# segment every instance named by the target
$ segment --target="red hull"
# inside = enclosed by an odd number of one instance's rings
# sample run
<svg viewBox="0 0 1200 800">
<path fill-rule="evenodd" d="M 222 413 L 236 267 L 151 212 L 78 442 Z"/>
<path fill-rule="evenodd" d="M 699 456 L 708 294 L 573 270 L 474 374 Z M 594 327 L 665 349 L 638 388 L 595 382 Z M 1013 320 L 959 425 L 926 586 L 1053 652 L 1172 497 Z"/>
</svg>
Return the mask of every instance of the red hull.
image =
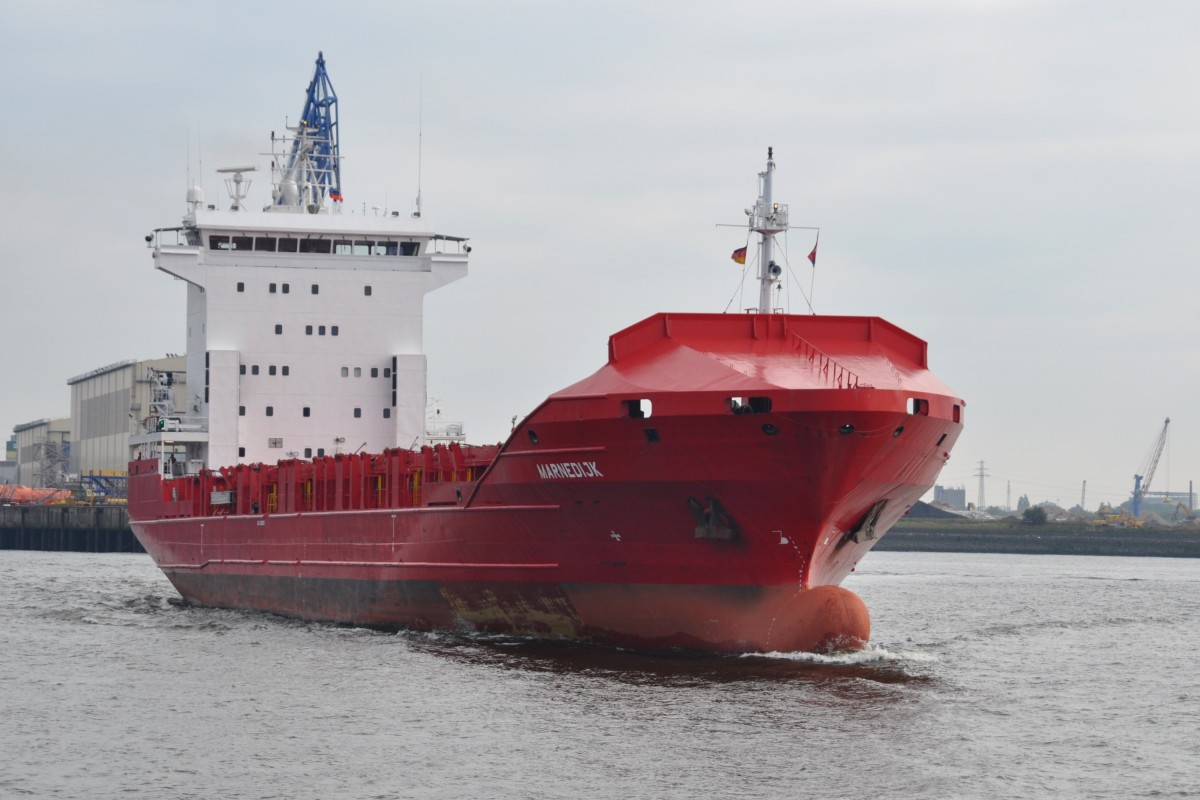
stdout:
<svg viewBox="0 0 1200 800">
<path fill-rule="evenodd" d="M 612 337 L 609 364 L 590 378 L 553 396 L 523 421 L 500 451 L 452 448 L 250 466 L 171 481 L 160 480 L 154 461 L 131 465 L 130 510 L 134 532 L 183 596 L 204 605 L 265 610 L 310 619 L 376 627 L 457 628 L 522 635 L 576 638 L 637 647 L 683 647 L 725 652 L 786 651 L 862 645 L 870 635 L 867 610 L 856 595 L 837 586 L 888 527 L 931 486 L 961 428 L 961 403 L 925 369 L 923 343 L 880 320 L 853 318 L 659 315 Z M 231 506 L 212 505 L 213 490 L 232 491 Z"/>
</svg>

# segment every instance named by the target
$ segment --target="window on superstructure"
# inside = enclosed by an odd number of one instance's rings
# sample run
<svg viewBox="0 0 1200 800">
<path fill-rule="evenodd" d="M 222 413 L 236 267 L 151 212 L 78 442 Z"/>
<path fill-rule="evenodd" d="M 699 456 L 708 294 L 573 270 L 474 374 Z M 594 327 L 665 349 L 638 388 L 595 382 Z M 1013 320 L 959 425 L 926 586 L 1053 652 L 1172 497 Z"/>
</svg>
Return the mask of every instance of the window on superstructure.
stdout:
<svg viewBox="0 0 1200 800">
<path fill-rule="evenodd" d="M 278 252 L 288 252 L 293 253 L 297 252 L 298 240 L 293 238 L 280 238 L 278 241 Z"/>
<path fill-rule="evenodd" d="M 396 256 L 399 252 L 399 248 L 397 242 L 381 242 L 377 244 L 376 252 L 383 255 L 392 256 Z"/>
<path fill-rule="evenodd" d="M 240 458 L 244 458 L 246 454 L 246 452 L 245 447 L 239 447 L 238 450 L 238 457 Z"/>
<path fill-rule="evenodd" d="M 282 293 L 286 294 L 289 293 L 290 289 L 290 285 L 287 283 L 283 283 L 281 287 L 282 291 Z"/>
<path fill-rule="evenodd" d="M 260 374 L 259 373 L 259 366 L 257 365 L 252 365 L 251 368 L 251 374 L 256 375 Z"/>
<path fill-rule="evenodd" d="M 269 365 L 268 370 L 268 374 L 272 376 L 276 375 L 276 366 L 274 365 Z"/>
<path fill-rule="evenodd" d="M 317 284 L 312 284 L 311 287 L 311 292 L 314 296 L 315 295 L 319 293 L 319 285 Z"/>
<path fill-rule="evenodd" d="M 307 458 L 311 458 L 313 453 L 312 448 L 305 448 L 304 451 L 304 457 Z"/>
<path fill-rule="evenodd" d="M 281 437 L 268 437 L 268 448 L 283 448 L 283 441 Z"/>
<path fill-rule="evenodd" d="M 244 406 L 239 406 L 239 416 L 245 416 L 246 414 L 246 407 Z"/>
<path fill-rule="evenodd" d="M 372 294 L 372 287 L 369 285 L 365 285 L 364 288 L 364 295 L 367 296 L 371 296 Z"/>
<path fill-rule="evenodd" d="M 299 253 L 306 253 L 329 254 L 331 251 L 331 243 L 329 240 L 317 239 L 307 239 L 299 241 Z"/>
<path fill-rule="evenodd" d="M 362 371 L 361 367 L 356 367 L 353 369 L 354 375 L 354 377 L 358 378 L 362 376 Z"/>
<path fill-rule="evenodd" d="M 335 325 L 331 327 L 331 335 L 334 336 L 338 336 L 339 334 L 339 326 Z"/>
<path fill-rule="evenodd" d="M 289 374 L 289 366 L 284 364 L 281 368 L 281 372 L 283 376 L 288 376 Z"/>
<path fill-rule="evenodd" d="M 276 252 L 276 239 L 273 237 L 256 237 L 254 241 L 254 250 L 258 252 Z"/>
<path fill-rule="evenodd" d="M 277 284 L 275 283 L 270 283 L 269 286 L 269 293 L 276 293 L 277 291 Z"/>
<path fill-rule="evenodd" d="M 386 378 L 390 378 L 391 376 L 391 368 L 385 367 L 383 371 L 383 377 Z"/>
<path fill-rule="evenodd" d="M 244 292 L 245 288 L 244 282 L 237 282 L 236 287 L 236 291 L 240 293 Z"/>
<path fill-rule="evenodd" d="M 372 367 L 371 370 L 371 377 L 374 378 L 378 377 L 379 373 L 379 369 L 376 367 Z"/>
<path fill-rule="evenodd" d="M 241 251 L 251 251 L 253 248 L 253 238 L 248 236 L 234 236 L 230 238 L 234 249 Z"/>
<path fill-rule="evenodd" d="M 282 324 L 277 324 L 274 326 L 276 335 L 281 335 L 283 332 L 283 328 Z"/>
<path fill-rule="evenodd" d="M 265 411 L 265 415 L 269 417 L 273 415 L 274 411 L 273 406 L 266 406 Z"/>
<path fill-rule="evenodd" d="M 374 243 L 369 241 L 355 241 L 353 247 L 353 255 L 370 255 L 372 247 Z"/>
<path fill-rule="evenodd" d="M 325 453 L 325 452 L 324 448 L 318 448 L 317 453 L 317 457 L 324 457 Z"/>
<path fill-rule="evenodd" d="M 239 371 L 241 375 L 245 375 L 247 371 L 246 365 L 242 363 L 239 367 Z"/>
<path fill-rule="evenodd" d="M 361 418 L 361 408 L 357 407 L 355 408 L 354 409 L 354 417 L 357 418 Z"/>
<path fill-rule="evenodd" d="M 302 416 L 305 417 L 310 417 L 311 413 L 310 407 L 303 407 L 302 412 Z"/>
<path fill-rule="evenodd" d="M 349 255 L 353 253 L 351 241 L 346 240 L 337 240 L 333 242 L 334 250 L 334 255 Z"/>
<path fill-rule="evenodd" d="M 322 336 L 326 335 L 326 326 L 322 325 L 318 327 L 318 334 Z"/>
<path fill-rule="evenodd" d="M 400 244 L 400 254 L 404 256 L 415 256 L 419 254 L 419 242 L 404 242 Z"/>
<path fill-rule="evenodd" d="M 313 333 L 313 326 L 311 325 L 306 325 L 305 331 L 306 335 L 312 335 Z"/>
<path fill-rule="evenodd" d="M 348 377 L 349 375 L 349 368 L 344 366 L 342 367 L 341 368 L 341 377 Z"/>
<path fill-rule="evenodd" d="M 384 408 L 382 412 L 383 414 L 383 418 L 388 419 L 391 417 L 391 408 Z"/>
<path fill-rule="evenodd" d="M 210 250 L 227 250 L 231 249 L 230 241 L 228 236 L 220 235 L 210 235 Z"/>
</svg>

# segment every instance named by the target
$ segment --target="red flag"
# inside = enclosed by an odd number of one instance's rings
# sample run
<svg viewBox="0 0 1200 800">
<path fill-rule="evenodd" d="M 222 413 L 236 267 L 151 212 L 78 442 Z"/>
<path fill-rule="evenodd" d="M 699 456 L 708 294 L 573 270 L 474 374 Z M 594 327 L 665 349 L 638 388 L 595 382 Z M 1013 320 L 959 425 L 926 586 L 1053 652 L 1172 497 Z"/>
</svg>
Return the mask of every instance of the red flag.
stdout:
<svg viewBox="0 0 1200 800">
<path fill-rule="evenodd" d="M 737 249 L 731 255 L 732 260 L 739 264 L 746 264 L 747 247 L 744 246 Z"/>
<path fill-rule="evenodd" d="M 812 264 L 815 269 L 816 258 L 817 256 L 817 244 L 814 244 L 814 247 L 808 256 L 808 258 Z"/>
</svg>

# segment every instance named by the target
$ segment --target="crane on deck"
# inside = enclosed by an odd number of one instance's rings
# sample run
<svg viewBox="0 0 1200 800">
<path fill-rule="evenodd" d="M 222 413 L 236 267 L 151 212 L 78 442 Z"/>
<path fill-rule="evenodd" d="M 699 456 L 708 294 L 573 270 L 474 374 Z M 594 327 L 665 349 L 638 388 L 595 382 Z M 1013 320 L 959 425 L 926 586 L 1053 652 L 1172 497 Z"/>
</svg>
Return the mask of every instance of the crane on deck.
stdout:
<svg viewBox="0 0 1200 800">
<path fill-rule="evenodd" d="M 319 52 L 313 78 L 308 87 L 305 106 L 297 126 L 287 126 L 292 135 L 278 138 L 272 132 L 273 150 L 275 144 L 291 144 L 290 151 L 284 158 L 272 163 L 277 172 L 274 205 L 315 213 L 322 207 L 325 196 L 334 202 L 342 202 L 339 158 L 337 98 L 326 70 L 323 52 Z"/>
<path fill-rule="evenodd" d="M 1132 497 L 1131 510 L 1134 519 L 1138 517 L 1142 501 L 1148 491 L 1167 440 L 1170 418 L 1166 419 L 1156 442 L 1147 460 L 1143 470 L 1146 475 L 1134 474 L 1135 483 Z"/>
</svg>

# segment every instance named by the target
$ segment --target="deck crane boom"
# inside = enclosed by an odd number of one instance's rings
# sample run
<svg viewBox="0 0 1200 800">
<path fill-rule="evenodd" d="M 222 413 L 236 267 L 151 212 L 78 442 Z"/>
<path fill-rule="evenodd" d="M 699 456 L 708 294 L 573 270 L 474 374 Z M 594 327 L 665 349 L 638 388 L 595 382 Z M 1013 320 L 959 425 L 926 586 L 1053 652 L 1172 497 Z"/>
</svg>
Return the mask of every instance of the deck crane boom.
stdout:
<svg viewBox="0 0 1200 800">
<path fill-rule="evenodd" d="M 326 195 L 334 202 L 342 201 L 340 185 L 340 158 L 338 140 L 337 98 L 326 70 L 323 52 L 319 52 L 313 78 L 308 87 L 305 106 L 298 124 L 288 128 L 291 133 L 291 148 L 284 163 L 275 165 L 278 171 L 273 205 L 300 209 L 313 214 L 321 208 Z"/>
<path fill-rule="evenodd" d="M 1148 491 L 1160 458 L 1166 443 L 1170 419 L 1166 418 L 1163 427 L 1148 459 L 1148 466 L 1145 470 L 1145 475 L 1135 474 L 1135 481 L 1132 499 L 1132 514 L 1136 518 L 1140 511 L 1141 503 Z"/>
</svg>

